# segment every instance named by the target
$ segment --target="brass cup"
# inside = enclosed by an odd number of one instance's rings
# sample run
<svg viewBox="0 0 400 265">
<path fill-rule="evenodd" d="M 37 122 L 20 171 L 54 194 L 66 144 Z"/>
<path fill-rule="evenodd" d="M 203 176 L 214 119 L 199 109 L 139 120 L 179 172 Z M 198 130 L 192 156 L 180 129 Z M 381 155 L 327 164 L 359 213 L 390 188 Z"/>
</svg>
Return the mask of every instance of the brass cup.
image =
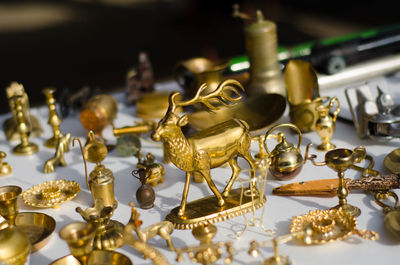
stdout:
<svg viewBox="0 0 400 265">
<path fill-rule="evenodd" d="M 325 161 L 328 167 L 332 169 L 337 172 L 342 172 L 344 171 L 354 164 L 359 162 L 365 158 L 366 152 L 365 148 L 360 146 L 352 150 L 340 148 L 329 151 L 325 154 Z"/>
<path fill-rule="evenodd" d="M 22 190 L 19 186 L 2 186 L 4 187 L 0 187 L 0 215 L 2 216 L 7 220 L 10 225 L 14 225 L 15 223 L 15 219 L 18 213 L 18 209 L 17 200 L 18 196 L 21 194 Z"/>
<path fill-rule="evenodd" d="M 311 101 L 312 100 L 308 100 L 296 105 L 290 104 L 289 103 L 290 109 L 289 115 L 292 123 L 298 126 L 302 133 L 304 133 L 316 130 L 316 123 L 318 119 L 319 115 L 317 108 L 322 105 L 325 101 L 329 99 L 329 97 L 319 97 Z"/>
<path fill-rule="evenodd" d="M 59 233 L 60 237 L 67 242 L 70 249 L 71 253 L 75 258 L 79 260 L 82 265 L 88 264 L 89 255 L 92 251 L 93 247 L 93 242 L 96 231 L 96 227 L 93 224 L 84 222 L 76 222 L 67 225 L 62 228 Z"/>
</svg>

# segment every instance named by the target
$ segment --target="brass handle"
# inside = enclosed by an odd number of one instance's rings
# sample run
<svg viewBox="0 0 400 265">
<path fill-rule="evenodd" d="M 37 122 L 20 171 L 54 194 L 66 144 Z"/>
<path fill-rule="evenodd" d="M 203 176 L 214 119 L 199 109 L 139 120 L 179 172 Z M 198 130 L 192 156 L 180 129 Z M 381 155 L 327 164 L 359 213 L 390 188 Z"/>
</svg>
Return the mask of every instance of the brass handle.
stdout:
<svg viewBox="0 0 400 265">
<path fill-rule="evenodd" d="M 279 124 L 271 128 L 267 131 L 265 135 L 263 145 L 264 143 L 264 147 L 268 155 L 270 155 L 270 151 L 268 150 L 267 141 L 268 136 L 275 130 L 282 127 L 286 127 L 291 128 L 297 131 L 298 137 L 298 142 L 297 149 L 299 150 L 300 147 L 302 142 L 302 134 L 299 128 L 295 125 L 291 123 L 281 123 L 283 124 Z"/>
<path fill-rule="evenodd" d="M 329 100 L 329 104 L 328 106 L 330 110 L 333 106 L 336 101 L 337 107 L 336 105 L 336 109 L 333 113 L 333 117 L 332 118 L 333 122 L 336 122 L 336 120 L 340 111 L 340 103 L 337 97 L 332 97 L 330 101 Z"/>
</svg>

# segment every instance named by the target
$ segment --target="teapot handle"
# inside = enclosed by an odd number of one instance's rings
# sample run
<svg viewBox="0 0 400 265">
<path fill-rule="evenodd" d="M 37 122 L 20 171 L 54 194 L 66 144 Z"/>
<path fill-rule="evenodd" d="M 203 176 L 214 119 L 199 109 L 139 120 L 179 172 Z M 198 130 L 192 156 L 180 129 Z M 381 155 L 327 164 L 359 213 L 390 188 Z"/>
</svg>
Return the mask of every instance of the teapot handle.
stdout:
<svg viewBox="0 0 400 265">
<path fill-rule="evenodd" d="M 333 122 L 336 122 L 336 120 L 340 111 L 340 103 L 337 97 L 335 96 L 331 98 L 329 102 L 328 108 L 331 109 L 335 103 L 336 101 L 336 108 L 334 112 L 333 111 L 333 116 L 332 118 Z"/>
<path fill-rule="evenodd" d="M 293 129 L 297 132 L 298 136 L 298 142 L 297 149 L 299 150 L 300 147 L 302 142 L 302 134 L 299 128 L 295 125 L 291 123 L 283 123 L 275 126 L 274 126 L 267 131 L 265 135 L 263 145 L 264 143 L 264 147 L 269 157 L 270 155 L 270 151 L 268 150 L 267 141 L 268 136 L 275 130 L 282 127 L 288 127 Z"/>
</svg>

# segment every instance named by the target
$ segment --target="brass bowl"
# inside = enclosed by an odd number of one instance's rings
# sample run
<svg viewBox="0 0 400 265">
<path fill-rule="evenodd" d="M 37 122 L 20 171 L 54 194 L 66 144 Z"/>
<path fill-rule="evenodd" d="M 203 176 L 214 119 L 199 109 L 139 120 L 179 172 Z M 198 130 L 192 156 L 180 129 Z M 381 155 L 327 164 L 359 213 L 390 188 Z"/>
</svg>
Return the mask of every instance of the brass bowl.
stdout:
<svg viewBox="0 0 400 265">
<path fill-rule="evenodd" d="M 95 250 L 93 251 L 92 251 L 89 257 L 87 265 L 131 265 L 133 264 L 130 259 L 126 256 L 118 252 L 113 251 Z M 71 255 L 68 255 L 57 260 L 50 264 L 51 265 L 81 265 L 78 260 Z"/>
<path fill-rule="evenodd" d="M 46 208 L 54 207 L 58 207 L 62 203 L 72 199 L 79 193 L 80 187 L 78 183 L 74 181 L 60 180 L 53 180 L 36 185 L 26 191 L 22 192 L 21 196 L 24 203 L 33 207 Z"/>
<path fill-rule="evenodd" d="M 35 212 L 24 212 L 18 214 L 15 221 L 16 226 L 25 233 L 28 237 L 32 245 L 31 253 L 32 253 L 37 251 L 46 245 L 50 239 L 50 235 L 54 232 L 56 225 L 56 221 L 50 216 L 43 213 Z"/>
</svg>

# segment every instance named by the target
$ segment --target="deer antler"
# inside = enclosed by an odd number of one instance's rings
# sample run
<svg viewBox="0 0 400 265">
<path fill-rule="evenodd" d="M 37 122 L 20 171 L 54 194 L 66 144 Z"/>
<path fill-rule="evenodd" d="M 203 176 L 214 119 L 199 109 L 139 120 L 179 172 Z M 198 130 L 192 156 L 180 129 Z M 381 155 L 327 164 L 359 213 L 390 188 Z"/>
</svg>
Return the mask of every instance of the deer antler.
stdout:
<svg viewBox="0 0 400 265">
<path fill-rule="evenodd" d="M 192 99 L 185 101 L 177 101 L 176 98 L 179 93 L 172 93 L 169 99 L 170 101 L 170 106 L 172 111 L 176 109 L 176 107 L 180 107 L 192 105 L 196 103 L 203 103 L 206 107 L 212 111 L 219 109 L 219 107 L 215 105 L 216 103 L 210 100 L 215 99 L 217 103 L 221 103 L 225 106 L 231 106 L 242 98 L 240 91 L 244 92 L 244 87 L 238 81 L 231 79 L 221 82 L 215 90 L 207 94 L 203 95 L 203 93 L 207 87 L 207 84 L 205 83 L 200 86 L 196 94 Z"/>
</svg>

